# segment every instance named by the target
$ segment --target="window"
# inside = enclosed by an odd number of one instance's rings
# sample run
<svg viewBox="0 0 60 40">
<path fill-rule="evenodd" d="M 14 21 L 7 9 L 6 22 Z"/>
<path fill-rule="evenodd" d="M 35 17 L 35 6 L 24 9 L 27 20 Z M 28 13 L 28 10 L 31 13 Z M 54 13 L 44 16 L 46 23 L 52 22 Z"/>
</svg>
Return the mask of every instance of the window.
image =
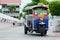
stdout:
<svg viewBox="0 0 60 40">
<path fill-rule="evenodd" d="M 19 8 L 19 6 L 16 6 L 16 8 Z"/>
<path fill-rule="evenodd" d="M 44 14 L 47 14 L 47 10 L 46 10 L 42 8 L 36 8 L 35 10 L 35 14 L 42 14 L 40 13 Z"/>
</svg>

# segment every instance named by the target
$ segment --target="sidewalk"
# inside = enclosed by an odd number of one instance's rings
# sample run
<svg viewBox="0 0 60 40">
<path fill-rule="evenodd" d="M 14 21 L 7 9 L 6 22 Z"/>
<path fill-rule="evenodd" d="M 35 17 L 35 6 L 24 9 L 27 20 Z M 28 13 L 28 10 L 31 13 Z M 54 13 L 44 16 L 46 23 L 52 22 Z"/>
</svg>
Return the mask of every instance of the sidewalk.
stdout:
<svg viewBox="0 0 60 40">
<path fill-rule="evenodd" d="M 52 30 L 48 30 L 47 35 L 54 37 L 60 37 L 60 32 L 53 32 Z"/>
</svg>

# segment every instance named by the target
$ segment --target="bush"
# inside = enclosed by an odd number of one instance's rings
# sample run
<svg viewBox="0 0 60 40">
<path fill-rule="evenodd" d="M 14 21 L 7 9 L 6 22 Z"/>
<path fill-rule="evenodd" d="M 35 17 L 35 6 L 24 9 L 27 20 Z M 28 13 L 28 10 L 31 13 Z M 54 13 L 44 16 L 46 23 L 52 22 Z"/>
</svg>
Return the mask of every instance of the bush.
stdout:
<svg viewBox="0 0 60 40">
<path fill-rule="evenodd" d="M 23 14 L 23 18 L 25 19 L 25 14 Z"/>
<path fill-rule="evenodd" d="M 2 13 L 2 10 L 0 8 L 0 13 Z"/>
<path fill-rule="evenodd" d="M 14 4 L 10 5 L 8 8 L 9 12 L 14 13 L 16 10 L 16 5 Z"/>
<path fill-rule="evenodd" d="M 42 3 L 46 5 L 50 3 L 46 0 L 31 0 L 33 1 L 25 5 L 22 11 L 24 12 L 26 7 L 31 6 L 37 5 L 38 3 Z"/>
<path fill-rule="evenodd" d="M 33 6 L 38 4 L 36 2 L 32 2 L 27 4 L 26 5 L 26 6 L 25 5 L 22 11 L 24 12 L 26 7 L 30 6 Z"/>
<path fill-rule="evenodd" d="M 23 14 L 21 12 L 18 17 L 19 21 L 23 16 Z"/>
<path fill-rule="evenodd" d="M 53 1 L 49 3 L 49 7 L 51 14 L 51 15 L 60 16 L 60 1 Z"/>
</svg>

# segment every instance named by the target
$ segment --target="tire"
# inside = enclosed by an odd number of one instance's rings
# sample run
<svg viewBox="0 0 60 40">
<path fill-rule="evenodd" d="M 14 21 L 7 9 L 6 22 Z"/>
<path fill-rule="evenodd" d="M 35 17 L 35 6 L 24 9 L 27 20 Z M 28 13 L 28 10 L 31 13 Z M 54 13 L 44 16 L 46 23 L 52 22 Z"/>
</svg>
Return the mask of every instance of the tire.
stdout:
<svg viewBox="0 0 60 40">
<path fill-rule="evenodd" d="M 27 34 L 27 30 L 28 32 L 26 25 L 24 28 L 24 33 Z"/>
<path fill-rule="evenodd" d="M 45 32 L 44 28 L 41 27 L 39 30 L 41 34 L 41 36 L 44 36 L 44 32 Z"/>
<path fill-rule="evenodd" d="M 44 35 L 48 34 L 47 33 L 47 30 L 45 30 Z"/>
<path fill-rule="evenodd" d="M 41 36 L 44 36 L 44 33 L 41 33 Z"/>
<path fill-rule="evenodd" d="M 45 36 L 47 34 L 47 30 L 46 29 L 44 33 L 41 33 L 41 36 Z"/>
</svg>

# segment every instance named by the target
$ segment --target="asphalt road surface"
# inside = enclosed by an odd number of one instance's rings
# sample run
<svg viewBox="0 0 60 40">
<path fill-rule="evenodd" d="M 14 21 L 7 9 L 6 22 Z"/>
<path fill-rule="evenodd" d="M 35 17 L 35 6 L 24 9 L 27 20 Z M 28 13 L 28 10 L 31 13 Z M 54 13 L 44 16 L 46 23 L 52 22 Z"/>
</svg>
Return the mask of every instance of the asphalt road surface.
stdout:
<svg viewBox="0 0 60 40">
<path fill-rule="evenodd" d="M 52 31 L 48 31 L 47 35 L 46 36 L 42 36 L 42 37 L 38 34 L 34 33 L 32 34 L 28 33 L 26 36 L 24 33 L 24 27 L 22 26 L 20 27 L 15 27 L 8 29 L 4 30 L 0 30 L 0 40 L 60 40 L 60 33 L 53 33 Z"/>
</svg>

